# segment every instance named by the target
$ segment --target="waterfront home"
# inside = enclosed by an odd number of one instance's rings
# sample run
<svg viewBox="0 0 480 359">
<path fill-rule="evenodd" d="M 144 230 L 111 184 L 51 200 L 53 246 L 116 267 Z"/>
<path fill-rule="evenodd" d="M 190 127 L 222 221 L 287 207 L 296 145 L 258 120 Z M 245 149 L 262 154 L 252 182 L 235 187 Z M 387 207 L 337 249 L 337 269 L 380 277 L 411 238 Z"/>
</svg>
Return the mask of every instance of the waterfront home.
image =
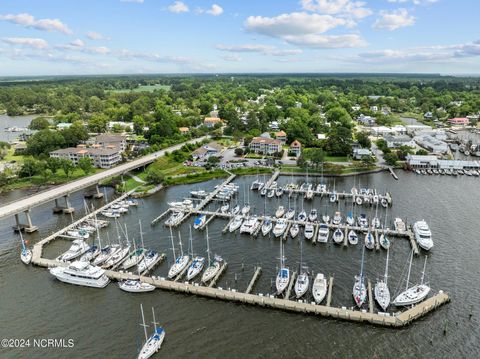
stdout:
<svg viewBox="0 0 480 359">
<path fill-rule="evenodd" d="M 211 142 L 193 151 L 192 156 L 194 160 L 205 159 L 212 155 L 216 155 L 220 154 L 223 150 L 223 146 L 214 141 Z"/>
<path fill-rule="evenodd" d="M 94 166 L 98 168 L 110 168 L 114 166 L 122 160 L 121 154 L 118 148 L 87 148 L 85 145 L 74 148 L 73 147 L 62 149 L 56 150 L 49 153 L 50 157 L 55 158 L 61 158 L 69 160 L 75 165 L 78 165 L 80 159 L 86 157 L 91 158 Z"/>
<path fill-rule="evenodd" d="M 282 151 L 282 144 L 280 140 L 275 139 L 260 137 L 254 137 L 249 145 L 250 150 L 256 153 L 260 153 L 270 155 L 277 153 Z"/>
<path fill-rule="evenodd" d="M 443 160 L 439 159 L 435 156 L 431 155 L 414 155 L 408 154 L 406 158 L 406 162 L 408 167 L 412 169 L 432 168 L 443 169 L 480 169 L 480 161 L 451 160 Z"/>
<path fill-rule="evenodd" d="M 372 156 L 372 152 L 368 149 L 364 148 L 356 148 L 354 149 L 353 150 L 353 158 L 356 160 L 361 160 L 365 157 L 370 157 Z"/>
<path fill-rule="evenodd" d="M 384 136 L 384 138 L 386 142 L 388 148 L 398 148 L 404 146 L 410 147 L 411 148 L 415 148 L 416 146 L 415 142 L 410 136 L 406 135 L 399 135 L 395 136 L 389 135 Z"/>
<path fill-rule="evenodd" d="M 215 125 L 223 123 L 222 122 L 222 120 L 220 118 L 216 117 L 207 117 L 204 119 L 204 123 L 203 123 L 206 127 L 211 128 L 215 127 Z"/>
<path fill-rule="evenodd" d="M 123 135 L 115 134 L 111 134 L 105 133 L 107 134 L 101 134 L 95 137 L 95 144 L 102 148 L 114 148 L 119 149 L 120 153 L 125 151 L 127 147 L 127 136 Z"/>
<path fill-rule="evenodd" d="M 280 141 L 283 143 L 281 144 L 285 144 L 287 139 L 287 135 L 285 131 L 282 130 L 275 133 L 275 138 Z"/>
<path fill-rule="evenodd" d="M 291 144 L 290 147 L 289 152 L 293 154 L 297 157 L 299 157 L 301 153 L 301 144 L 298 140 L 294 140 Z"/>
<path fill-rule="evenodd" d="M 453 125 L 454 126 L 465 126 L 469 124 L 470 122 L 470 120 L 466 117 L 462 117 L 464 118 L 452 118 L 447 120 L 449 124 Z"/>
<path fill-rule="evenodd" d="M 435 154 L 443 154 L 447 152 L 448 150 L 448 145 L 446 142 L 438 140 L 438 139 L 430 135 L 420 135 L 415 137 L 414 136 L 414 141 L 420 146 Z"/>
</svg>

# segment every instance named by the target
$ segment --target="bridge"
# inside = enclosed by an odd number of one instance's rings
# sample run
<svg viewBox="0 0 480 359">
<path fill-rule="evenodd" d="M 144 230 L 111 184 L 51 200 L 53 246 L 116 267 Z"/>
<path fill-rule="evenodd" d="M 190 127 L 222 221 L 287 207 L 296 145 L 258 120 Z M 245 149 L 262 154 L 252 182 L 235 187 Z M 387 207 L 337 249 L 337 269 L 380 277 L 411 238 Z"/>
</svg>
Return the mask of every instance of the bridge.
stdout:
<svg viewBox="0 0 480 359">
<path fill-rule="evenodd" d="M 209 137 L 204 136 L 199 138 L 184 142 L 134 160 L 92 175 L 67 183 L 22 199 L 5 204 L 0 207 L 0 219 L 11 216 L 15 216 L 16 222 L 16 230 L 24 230 L 27 232 L 34 232 L 38 228 L 32 224 L 29 213 L 32 208 L 54 200 L 56 205 L 55 209 L 59 210 L 63 209 L 64 213 L 69 213 L 74 210 L 70 206 L 68 200 L 69 194 L 88 187 L 96 185 L 103 180 L 123 174 L 153 162 L 159 157 L 164 156 L 166 152 L 170 152 L 176 150 L 189 143 L 198 143 Z M 27 224 L 21 224 L 18 216 L 21 211 L 25 213 Z M 58 199 L 63 197 L 65 200 L 65 207 L 60 207 L 58 203 Z"/>
</svg>

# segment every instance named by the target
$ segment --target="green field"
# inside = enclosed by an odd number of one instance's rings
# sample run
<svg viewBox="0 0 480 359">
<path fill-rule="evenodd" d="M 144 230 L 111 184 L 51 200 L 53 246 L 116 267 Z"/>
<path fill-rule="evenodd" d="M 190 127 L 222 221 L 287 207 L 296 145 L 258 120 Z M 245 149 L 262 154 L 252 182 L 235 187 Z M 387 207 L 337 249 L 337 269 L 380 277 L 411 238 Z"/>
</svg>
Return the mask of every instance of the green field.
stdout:
<svg viewBox="0 0 480 359">
<path fill-rule="evenodd" d="M 120 93 L 139 92 L 152 92 L 156 90 L 160 90 L 169 91 L 172 87 L 168 85 L 154 84 L 156 85 L 143 85 L 138 87 L 134 89 L 126 89 L 112 90 L 111 92 L 116 93 Z"/>
</svg>

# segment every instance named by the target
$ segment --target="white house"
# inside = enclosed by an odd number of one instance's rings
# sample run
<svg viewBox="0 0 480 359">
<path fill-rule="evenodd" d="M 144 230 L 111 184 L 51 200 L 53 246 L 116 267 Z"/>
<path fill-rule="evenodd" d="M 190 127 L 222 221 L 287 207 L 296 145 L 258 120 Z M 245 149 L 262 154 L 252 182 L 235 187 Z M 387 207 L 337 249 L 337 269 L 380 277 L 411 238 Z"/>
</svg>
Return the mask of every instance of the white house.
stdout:
<svg viewBox="0 0 480 359">
<path fill-rule="evenodd" d="M 404 146 L 415 148 L 416 146 L 415 142 L 410 136 L 404 135 L 399 135 L 395 136 L 389 135 L 384 136 L 384 138 L 386 142 L 388 148 L 398 148 Z"/>
<path fill-rule="evenodd" d="M 365 157 L 367 157 L 372 156 L 372 152 L 368 149 L 362 148 L 356 148 L 354 149 L 353 150 L 353 158 L 356 160 L 361 160 Z"/>
<path fill-rule="evenodd" d="M 268 138 L 260 137 L 254 137 L 249 145 L 250 150 L 256 153 L 261 153 L 271 155 L 282 151 L 282 143 L 280 140 Z"/>
</svg>

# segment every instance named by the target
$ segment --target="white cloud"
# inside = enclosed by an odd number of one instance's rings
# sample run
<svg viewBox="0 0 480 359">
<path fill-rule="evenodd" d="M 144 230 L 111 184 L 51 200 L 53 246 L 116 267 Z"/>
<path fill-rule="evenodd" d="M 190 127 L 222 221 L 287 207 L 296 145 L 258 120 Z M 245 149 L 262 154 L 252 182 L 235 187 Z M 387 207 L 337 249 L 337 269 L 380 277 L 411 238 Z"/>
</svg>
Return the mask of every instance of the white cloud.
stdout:
<svg viewBox="0 0 480 359">
<path fill-rule="evenodd" d="M 240 56 L 236 55 L 223 55 L 225 56 L 221 56 L 221 57 L 224 61 L 233 62 L 241 62 L 243 60 Z"/>
<path fill-rule="evenodd" d="M 92 31 L 88 31 L 86 35 L 90 40 L 110 40 L 110 38 L 105 36 L 100 33 Z"/>
<path fill-rule="evenodd" d="M 168 10 L 173 13 L 180 13 L 189 12 L 189 9 L 187 5 L 181 1 L 175 1 L 174 3 L 169 6 L 168 5 Z"/>
<path fill-rule="evenodd" d="M 415 5 L 428 5 L 433 4 L 439 1 L 440 0 L 388 0 L 388 2 L 393 3 L 406 3 L 410 1 L 411 2 Z"/>
<path fill-rule="evenodd" d="M 77 40 L 73 40 L 70 44 L 71 46 L 78 47 L 84 47 L 85 45 L 84 41 L 83 41 L 80 39 L 75 39 Z"/>
<path fill-rule="evenodd" d="M 222 14 L 224 12 L 223 8 L 216 4 L 213 4 L 211 8 L 212 9 L 207 10 L 206 13 L 214 16 L 218 16 Z"/>
<path fill-rule="evenodd" d="M 310 11 L 333 15 L 345 15 L 357 19 L 361 19 L 371 15 L 373 12 L 369 8 L 365 7 L 366 3 L 361 1 L 341 0 L 301 0 L 300 2 L 303 9 Z"/>
<path fill-rule="evenodd" d="M 63 23 L 58 19 L 36 19 L 31 15 L 27 13 L 23 13 L 15 15 L 14 14 L 0 15 L 0 20 L 10 21 L 9 22 L 43 31 L 57 31 L 66 34 L 72 34 L 72 32 L 67 25 Z"/>
<path fill-rule="evenodd" d="M 394 10 L 390 12 L 388 11 L 380 11 L 380 18 L 374 23 L 373 27 L 377 29 L 386 29 L 392 31 L 400 28 L 414 25 L 415 21 L 415 17 L 409 15 L 408 10 L 404 8 L 399 8 L 401 9 Z"/>
<path fill-rule="evenodd" d="M 192 63 L 191 59 L 185 57 L 175 56 L 162 55 L 151 53 L 137 52 L 133 52 L 124 48 L 123 50 L 117 51 L 114 52 L 114 55 L 121 60 L 134 60 L 136 59 L 153 62 L 168 63 L 185 64 Z"/>
<path fill-rule="evenodd" d="M 141 4 L 144 3 L 144 0 L 120 0 L 120 2 L 129 3 L 137 3 Z"/>
<path fill-rule="evenodd" d="M 291 44 L 303 47 L 307 47 L 324 49 L 331 48 L 351 48 L 362 47 L 367 46 L 367 42 L 360 36 L 356 34 L 332 35 L 310 34 L 300 35 L 297 36 L 293 35 L 285 36 L 284 40 Z"/>
<path fill-rule="evenodd" d="M 259 53 L 265 55 L 276 56 L 280 57 L 287 56 L 298 55 L 302 53 L 303 51 L 299 49 L 279 49 L 274 46 L 269 45 L 253 44 L 231 45 L 226 45 L 220 44 L 215 47 L 219 50 L 236 53 Z"/>
<path fill-rule="evenodd" d="M 34 48 L 37 49 L 44 49 L 48 48 L 48 44 L 44 39 L 38 38 L 15 37 L 14 37 L 11 37 L 7 38 L 2 38 L 2 41 L 8 44 L 13 45 L 17 45 Z"/>
</svg>

